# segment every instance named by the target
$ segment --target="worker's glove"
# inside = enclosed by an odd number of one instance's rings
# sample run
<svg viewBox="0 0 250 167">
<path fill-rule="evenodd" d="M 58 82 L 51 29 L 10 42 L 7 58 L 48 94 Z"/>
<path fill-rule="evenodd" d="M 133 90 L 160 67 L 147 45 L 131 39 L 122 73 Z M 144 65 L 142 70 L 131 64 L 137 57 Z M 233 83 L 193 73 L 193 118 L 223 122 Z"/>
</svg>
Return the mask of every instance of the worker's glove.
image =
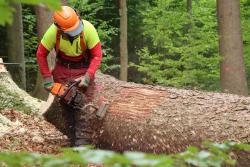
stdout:
<svg viewBox="0 0 250 167">
<path fill-rule="evenodd" d="M 46 90 L 50 90 L 52 87 L 54 82 L 52 77 L 45 77 L 43 80 L 43 86 Z"/>
<path fill-rule="evenodd" d="M 80 77 L 74 80 L 76 81 L 80 81 L 81 82 L 77 85 L 80 87 L 88 87 L 89 86 L 90 78 L 89 74 L 87 72 L 85 75 Z"/>
</svg>

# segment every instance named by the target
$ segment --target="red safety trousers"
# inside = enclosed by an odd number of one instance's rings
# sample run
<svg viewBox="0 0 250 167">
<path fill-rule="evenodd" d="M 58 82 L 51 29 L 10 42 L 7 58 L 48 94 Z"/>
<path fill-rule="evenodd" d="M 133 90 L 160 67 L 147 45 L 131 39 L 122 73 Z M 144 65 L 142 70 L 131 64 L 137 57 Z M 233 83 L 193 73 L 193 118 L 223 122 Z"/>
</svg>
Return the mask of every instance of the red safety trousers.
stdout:
<svg viewBox="0 0 250 167">
<path fill-rule="evenodd" d="M 85 75 L 86 71 L 87 73 L 87 68 L 83 68 L 75 69 L 69 68 L 63 65 L 61 65 L 61 63 L 57 61 L 55 67 L 53 71 L 52 69 L 52 73 L 54 81 L 55 82 L 64 83 L 64 84 L 70 81 L 74 81 L 75 79 L 80 77 L 84 75 Z"/>
</svg>

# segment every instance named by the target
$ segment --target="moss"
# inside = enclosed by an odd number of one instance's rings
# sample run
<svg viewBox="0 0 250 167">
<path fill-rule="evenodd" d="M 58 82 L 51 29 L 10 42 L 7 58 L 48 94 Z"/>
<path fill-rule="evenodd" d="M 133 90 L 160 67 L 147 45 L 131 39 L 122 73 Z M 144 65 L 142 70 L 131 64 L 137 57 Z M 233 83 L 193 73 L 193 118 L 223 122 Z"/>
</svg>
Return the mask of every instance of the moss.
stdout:
<svg viewBox="0 0 250 167">
<path fill-rule="evenodd" d="M 15 93 L 7 91 L 6 90 L 3 86 L 0 85 L 0 110 L 7 109 L 13 109 L 18 110 L 26 114 L 28 114 L 32 113 L 32 109 L 24 104 L 23 102 L 23 98 L 19 96 Z"/>
<path fill-rule="evenodd" d="M 0 113 L 0 124 L 8 126 L 10 126 L 11 122 L 11 121 L 2 115 Z"/>
</svg>

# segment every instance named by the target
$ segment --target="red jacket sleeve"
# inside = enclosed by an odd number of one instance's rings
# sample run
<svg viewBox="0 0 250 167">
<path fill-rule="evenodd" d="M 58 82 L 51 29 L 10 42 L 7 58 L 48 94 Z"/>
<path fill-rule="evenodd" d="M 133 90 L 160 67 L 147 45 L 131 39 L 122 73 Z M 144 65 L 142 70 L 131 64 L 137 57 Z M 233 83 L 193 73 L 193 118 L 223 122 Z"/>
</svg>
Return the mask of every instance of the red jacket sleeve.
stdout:
<svg viewBox="0 0 250 167">
<path fill-rule="evenodd" d="M 52 76 L 52 75 L 49 69 L 48 65 L 47 58 L 49 51 L 40 43 L 37 50 L 36 54 L 37 62 L 39 66 L 40 71 L 43 77 L 48 77 Z"/>
<path fill-rule="evenodd" d="M 95 74 L 95 73 L 99 67 L 101 63 L 102 59 L 102 51 L 101 44 L 100 42 L 98 43 L 93 47 L 95 48 L 90 49 L 91 59 L 90 58 L 90 63 L 89 67 L 87 71 L 89 74 L 91 79 L 93 79 Z"/>
</svg>

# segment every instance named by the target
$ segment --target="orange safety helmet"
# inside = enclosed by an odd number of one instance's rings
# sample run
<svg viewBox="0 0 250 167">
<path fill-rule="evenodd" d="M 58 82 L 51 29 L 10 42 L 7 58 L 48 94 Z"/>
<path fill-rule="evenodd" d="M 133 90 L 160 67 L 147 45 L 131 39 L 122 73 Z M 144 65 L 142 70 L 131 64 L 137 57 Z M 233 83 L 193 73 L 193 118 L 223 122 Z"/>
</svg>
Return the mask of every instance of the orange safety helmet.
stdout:
<svg viewBox="0 0 250 167">
<path fill-rule="evenodd" d="M 54 12 L 53 16 L 55 25 L 61 30 L 65 33 L 71 36 L 75 36 L 80 34 L 82 32 L 83 28 L 83 24 L 79 16 L 74 9 L 68 6 L 62 6 L 61 10 L 59 11 Z"/>
</svg>

